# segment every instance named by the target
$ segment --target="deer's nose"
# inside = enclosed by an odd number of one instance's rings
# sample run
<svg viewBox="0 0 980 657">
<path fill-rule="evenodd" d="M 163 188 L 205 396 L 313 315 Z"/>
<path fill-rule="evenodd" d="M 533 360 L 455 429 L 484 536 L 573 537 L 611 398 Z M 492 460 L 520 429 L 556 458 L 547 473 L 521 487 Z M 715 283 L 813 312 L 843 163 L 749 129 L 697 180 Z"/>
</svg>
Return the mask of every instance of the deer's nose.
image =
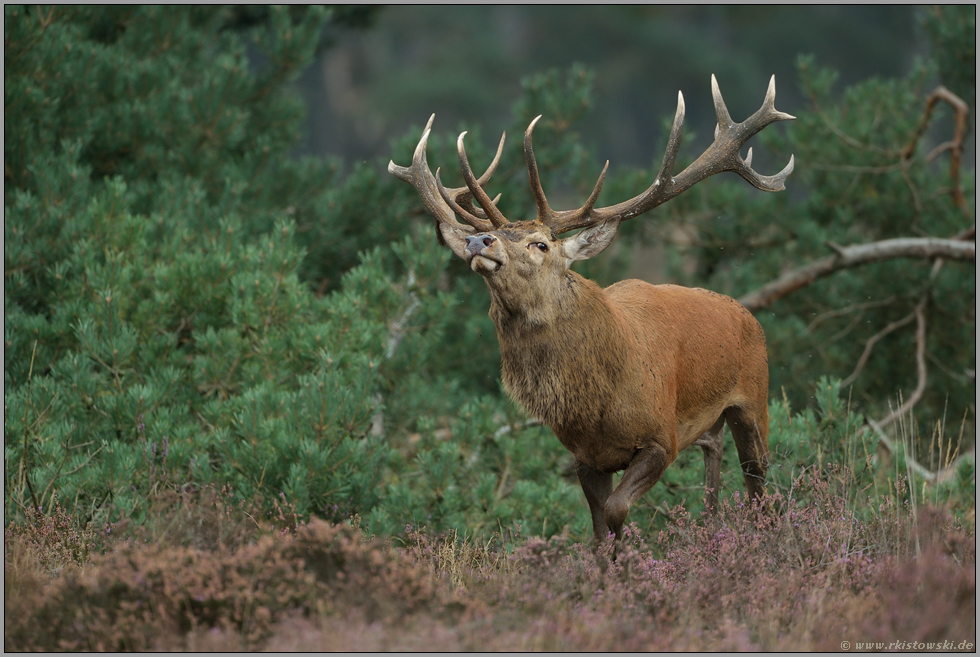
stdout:
<svg viewBox="0 0 980 657">
<path fill-rule="evenodd" d="M 466 252 L 474 255 L 478 255 L 485 249 L 491 246 L 494 242 L 496 238 L 487 234 L 477 234 L 479 235 L 467 236 L 465 239 L 467 244 L 466 248 Z"/>
</svg>

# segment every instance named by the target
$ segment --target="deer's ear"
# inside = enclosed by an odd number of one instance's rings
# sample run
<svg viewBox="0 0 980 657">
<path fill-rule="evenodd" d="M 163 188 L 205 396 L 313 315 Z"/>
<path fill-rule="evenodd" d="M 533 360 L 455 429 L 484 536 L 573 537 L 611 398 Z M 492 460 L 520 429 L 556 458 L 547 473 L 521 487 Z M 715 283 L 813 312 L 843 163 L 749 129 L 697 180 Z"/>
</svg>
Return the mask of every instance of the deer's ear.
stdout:
<svg viewBox="0 0 980 657">
<path fill-rule="evenodd" d="M 600 253 L 608 247 L 618 230 L 620 219 L 612 219 L 595 224 L 585 229 L 573 236 L 562 240 L 564 253 L 570 264 L 575 261 L 589 259 Z"/>
</svg>

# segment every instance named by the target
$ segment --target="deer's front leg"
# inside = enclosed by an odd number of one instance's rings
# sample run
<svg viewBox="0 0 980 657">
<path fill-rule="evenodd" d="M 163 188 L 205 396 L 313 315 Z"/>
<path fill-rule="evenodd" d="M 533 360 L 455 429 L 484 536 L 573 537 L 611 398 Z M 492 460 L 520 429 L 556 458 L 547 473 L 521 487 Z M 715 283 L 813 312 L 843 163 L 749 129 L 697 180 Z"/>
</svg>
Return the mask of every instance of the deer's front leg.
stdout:
<svg viewBox="0 0 980 657">
<path fill-rule="evenodd" d="M 575 464 L 577 474 L 590 508 L 595 539 L 598 544 L 608 537 L 609 528 L 605 519 L 604 510 L 605 505 L 612 491 L 612 474 L 597 470 L 576 459 Z"/>
<path fill-rule="evenodd" d="M 619 485 L 606 501 L 604 508 L 605 521 L 614 533 L 617 541 L 622 538 L 622 528 L 631 506 L 637 499 L 650 490 L 662 475 L 670 461 L 663 447 L 655 445 L 638 450 L 627 467 Z"/>
</svg>

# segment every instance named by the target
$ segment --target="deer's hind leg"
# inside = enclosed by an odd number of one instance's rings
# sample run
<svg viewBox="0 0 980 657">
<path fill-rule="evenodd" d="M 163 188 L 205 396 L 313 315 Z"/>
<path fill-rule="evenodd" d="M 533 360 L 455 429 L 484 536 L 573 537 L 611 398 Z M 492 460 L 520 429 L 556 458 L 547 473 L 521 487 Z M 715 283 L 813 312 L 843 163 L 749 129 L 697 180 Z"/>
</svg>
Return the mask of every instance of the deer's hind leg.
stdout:
<svg viewBox="0 0 980 657">
<path fill-rule="evenodd" d="M 725 416 L 721 415 L 709 430 L 702 434 L 693 444 L 702 448 L 704 458 L 705 480 L 705 510 L 712 514 L 717 511 L 720 483 L 720 473 L 723 454 L 723 443 Z"/>
<path fill-rule="evenodd" d="M 764 401 L 754 407 L 747 406 L 731 407 L 725 410 L 723 416 L 727 421 L 734 437 L 747 490 L 755 498 L 761 497 L 765 491 L 765 478 L 768 466 L 768 407 Z"/>
</svg>

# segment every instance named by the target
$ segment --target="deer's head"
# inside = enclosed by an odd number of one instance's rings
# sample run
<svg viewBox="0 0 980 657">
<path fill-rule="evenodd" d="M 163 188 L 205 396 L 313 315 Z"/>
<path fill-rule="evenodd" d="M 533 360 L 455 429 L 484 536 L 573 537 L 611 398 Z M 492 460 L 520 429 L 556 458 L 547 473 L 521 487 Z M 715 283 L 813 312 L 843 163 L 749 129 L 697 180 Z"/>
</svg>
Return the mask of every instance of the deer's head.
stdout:
<svg viewBox="0 0 980 657">
<path fill-rule="evenodd" d="M 465 132 L 458 137 L 457 146 L 460 168 L 467 186 L 449 189 L 442 185 L 438 169 L 433 176 L 426 161 L 426 146 L 434 115 L 429 120 L 409 168 L 389 163 L 389 172 L 415 186 L 430 213 L 435 217 L 441 239 L 456 255 L 466 260 L 474 271 L 484 276 L 496 300 L 511 304 L 528 305 L 541 302 L 559 284 L 573 261 L 590 258 L 602 252 L 612 241 L 621 222 L 641 214 L 669 200 L 705 178 L 722 171 L 734 171 L 762 191 L 784 190 L 786 179 L 793 169 L 793 157 L 782 171 L 773 176 L 763 176 L 751 169 L 752 149 L 743 160 L 739 151 L 748 139 L 775 121 L 795 118 L 774 108 L 775 81 L 772 77 L 762 108 L 742 123 L 733 123 L 713 75 L 712 91 L 718 123 L 714 141 L 700 157 L 677 176 L 671 174 L 680 144 L 685 110 L 683 96 L 679 93 L 673 125 L 661 169 L 650 187 L 638 196 L 610 207 L 595 207 L 609 164 L 604 167 L 593 190 L 583 206 L 574 210 L 557 211 L 551 208 L 543 191 L 532 146 L 532 132 L 540 116 L 533 120 L 524 134 L 524 147 L 531 189 L 537 206 L 536 220 L 511 222 L 497 208 L 498 197 L 492 200 L 483 188 L 498 166 L 505 141 L 502 136 L 496 155 L 485 173 L 478 178 L 472 171 L 464 147 Z M 583 230 L 565 239 L 559 235 L 577 229 Z"/>
</svg>

